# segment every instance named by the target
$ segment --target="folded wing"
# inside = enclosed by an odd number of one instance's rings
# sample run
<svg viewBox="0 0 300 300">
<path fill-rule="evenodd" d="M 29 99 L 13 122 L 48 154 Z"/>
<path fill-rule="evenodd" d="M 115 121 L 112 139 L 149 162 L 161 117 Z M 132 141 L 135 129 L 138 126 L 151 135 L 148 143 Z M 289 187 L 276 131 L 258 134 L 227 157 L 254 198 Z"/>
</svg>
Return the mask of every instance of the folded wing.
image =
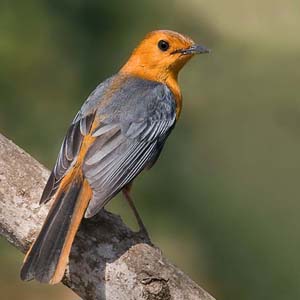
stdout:
<svg viewBox="0 0 300 300">
<path fill-rule="evenodd" d="M 61 182 L 68 172 L 76 162 L 82 145 L 86 136 L 92 136 L 94 139 L 85 155 L 81 168 L 92 190 L 93 195 L 84 217 L 90 217 L 94 215 L 113 197 L 125 186 L 129 183 L 146 167 L 150 167 L 158 157 L 168 135 L 175 124 L 176 116 L 176 109 L 173 95 L 165 85 L 140 79 L 131 79 L 125 86 L 128 90 L 121 89 L 112 95 L 106 106 L 101 104 L 105 92 L 103 84 L 99 86 L 93 94 L 89 97 L 72 123 L 62 144 L 57 161 L 45 188 L 40 202 L 45 203 L 59 191 Z M 108 85 L 112 82 L 110 78 Z"/>
<path fill-rule="evenodd" d="M 135 101 L 131 98 L 132 104 L 140 107 L 135 107 L 136 115 L 128 114 L 125 107 L 123 111 L 118 107 L 119 116 L 117 120 L 109 120 L 110 122 L 103 121 L 99 127 L 95 129 L 92 135 L 97 138 L 90 148 L 86 156 L 83 167 L 84 174 L 93 190 L 93 196 L 85 215 L 86 217 L 90 217 L 94 215 L 113 197 L 125 186 L 133 180 L 144 168 L 149 166 L 158 156 L 167 137 L 175 123 L 175 103 L 173 100 L 173 96 L 167 87 L 157 83 L 156 86 L 149 88 L 149 93 L 146 98 L 139 99 Z"/>
</svg>

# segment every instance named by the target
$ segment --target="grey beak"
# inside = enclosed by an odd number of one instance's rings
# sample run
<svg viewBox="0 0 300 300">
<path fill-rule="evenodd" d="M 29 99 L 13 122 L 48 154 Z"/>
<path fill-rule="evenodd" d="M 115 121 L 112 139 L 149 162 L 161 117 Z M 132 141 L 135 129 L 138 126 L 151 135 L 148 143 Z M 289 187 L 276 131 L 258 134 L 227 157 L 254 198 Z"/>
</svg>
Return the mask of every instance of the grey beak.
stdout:
<svg viewBox="0 0 300 300">
<path fill-rule="evenodd" d="M 211 53 L 211 50 L 204 46 L 200 45 L 192 45 L 192 46 L 186 49 L 179 49 L 173 52 L 174 53 L 180 53 L 184 55 L 198 54 L 207 53 Z"/>
</svg>

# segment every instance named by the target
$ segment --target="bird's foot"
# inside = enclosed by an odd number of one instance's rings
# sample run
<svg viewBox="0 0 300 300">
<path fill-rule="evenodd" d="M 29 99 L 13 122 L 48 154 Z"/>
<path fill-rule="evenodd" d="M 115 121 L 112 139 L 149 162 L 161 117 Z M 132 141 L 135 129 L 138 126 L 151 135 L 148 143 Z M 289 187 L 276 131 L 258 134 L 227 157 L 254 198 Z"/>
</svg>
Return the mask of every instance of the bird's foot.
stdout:
<svg viewBox="0 0 300 300">
<path fill-rule="evenodd" d="M 153 246 L 153 243 L 152 243 L 149 235 L 147 230 L 144 226 L 139 228 L 141 229 L 138 232 L 139 236 L 141 237 L 144 242 L 152 246 Z"/>
</svg>

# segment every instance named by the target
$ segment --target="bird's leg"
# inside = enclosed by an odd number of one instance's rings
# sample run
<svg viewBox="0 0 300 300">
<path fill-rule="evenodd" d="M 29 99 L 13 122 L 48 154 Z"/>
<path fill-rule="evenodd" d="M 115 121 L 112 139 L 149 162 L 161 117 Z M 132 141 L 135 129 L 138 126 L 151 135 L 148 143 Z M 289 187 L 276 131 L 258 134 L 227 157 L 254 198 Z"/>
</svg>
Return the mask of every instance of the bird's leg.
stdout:
<svg viewBox="0 0 300 300">
<path fill-rule="evenodd" d="M 132 184 L 128 184 L 128 185 L 124 187 L 122 191 L 126 200 L 127 201 L 135 216 L 140 229 L 140 234 L 141 232 L 150 243 L 150 238 L 147 230 L 136 208 L 130 194 Z"/>
</svg>

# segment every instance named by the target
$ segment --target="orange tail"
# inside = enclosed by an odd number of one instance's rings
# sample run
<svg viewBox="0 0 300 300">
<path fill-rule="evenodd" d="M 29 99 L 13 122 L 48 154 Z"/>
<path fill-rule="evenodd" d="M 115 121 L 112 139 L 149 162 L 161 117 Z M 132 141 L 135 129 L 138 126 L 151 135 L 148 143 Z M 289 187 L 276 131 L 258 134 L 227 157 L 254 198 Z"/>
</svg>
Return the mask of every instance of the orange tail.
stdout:
<svg viewBox="0 0 300 300">
<path fill-rule="evenodd" d="M 80 171 L 73 170 L 64 178 L 43 226 L 37 238 L 29 250 L 25 258 L 21 273 L 21 280 L 30 280 L 35 279 L 41 282 L 53 284 L 60 282 L 64 274 L 65 269 L 68 262 L 69 255 L 74 238 L 92 195 L 91 189 L 88 183 L 83 177 Z"/>
</svg>

